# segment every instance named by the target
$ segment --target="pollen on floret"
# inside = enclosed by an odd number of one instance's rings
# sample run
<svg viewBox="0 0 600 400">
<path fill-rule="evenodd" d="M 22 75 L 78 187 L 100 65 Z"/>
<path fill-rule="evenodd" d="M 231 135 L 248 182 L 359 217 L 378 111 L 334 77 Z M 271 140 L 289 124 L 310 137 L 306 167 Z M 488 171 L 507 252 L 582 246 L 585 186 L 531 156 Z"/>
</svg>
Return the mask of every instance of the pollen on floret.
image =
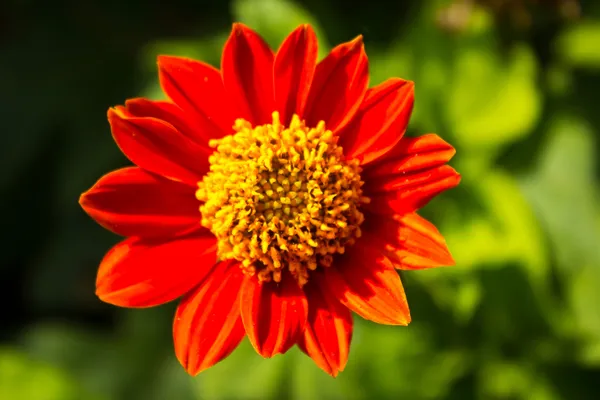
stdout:
<svg viewBox="0 0 600 400">
<path fill-rule="evenodd" d="M 210 141 L 209 145 L 216 150 L 209 158 L 210 171 L 198 185 L 196 196 L 203 203 L 200 207 L 202 225 L 211 230 L 218 240 L 218 258 L 223 259 L 237 259 L 246 274 L 256 276 L 260 282 L 281 280 L 286 268 L 302 287 L 307 281 L 310 271 L 331 265 L 334 254 L 342 254 L 361 234 L 360 226 L 365 218 L 358 208 L 369 200 L 362 195 L 359 161 L 344 159 L 342 148 L 337 145 L 337 137 L 321 122 L 315 127 L 309 127 L 295 114 L 287 128 L 281 124 L 278 113 L 274 111 L 272 123 L 253 127 L 247 120 L 239 119 L 234 124 L 234 134 Z"/>
</svg>

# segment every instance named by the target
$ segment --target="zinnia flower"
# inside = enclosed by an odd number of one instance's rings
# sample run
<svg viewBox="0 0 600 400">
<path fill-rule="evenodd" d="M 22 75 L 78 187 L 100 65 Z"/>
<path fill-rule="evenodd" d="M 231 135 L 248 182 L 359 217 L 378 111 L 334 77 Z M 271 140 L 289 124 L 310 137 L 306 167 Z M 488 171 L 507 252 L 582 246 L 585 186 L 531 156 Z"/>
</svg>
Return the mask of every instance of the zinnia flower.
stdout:
<svg viewBox="0 0 600 400">
<path fill-rule="evenodd" d="M 413 138 L 403 137 L 413 105 L 413 83 L 396 77 L 369 89 L 368 61 L 361 37 L 335 47 L 325 59 L 317 63 L 317 40 L 311 26 L 303 25 L 290 34 L 275 54 L 258 34 L 242 24 L 235 24 L 224 48 L 220 70 L 201 62 L 184 58 L 161 56 L 158 61 L 160 83 L 169 100 L 156 102 L 138 97 L 107 111 L 115 143 L 135 165 L 106 174 L 80 198 L 81 207 L 100 225 L 127 238 L 112 248 L 100 263 L 96 294 L 105 302 L 124 307 L 152 307 L 180 298 L 173 329 L 176 356 L 187 371 L 194 375 L 227 357 L 246 335 L 255 349 L 262 357 L 271 357 L 296 345 L 328 373 L 335 376 L 346 366 L 353 327 L 352 312 L 379 324 L 406 325 L 411 321 L 405 293 L 396 269 L 411 270 L 454 264 L 439 230 L 415 212 L 437 194 L 458 184 L 460 177 L 454 169 L 444 164 L 455 154 L 454 148 L 434 134 Z"/>
</svg>

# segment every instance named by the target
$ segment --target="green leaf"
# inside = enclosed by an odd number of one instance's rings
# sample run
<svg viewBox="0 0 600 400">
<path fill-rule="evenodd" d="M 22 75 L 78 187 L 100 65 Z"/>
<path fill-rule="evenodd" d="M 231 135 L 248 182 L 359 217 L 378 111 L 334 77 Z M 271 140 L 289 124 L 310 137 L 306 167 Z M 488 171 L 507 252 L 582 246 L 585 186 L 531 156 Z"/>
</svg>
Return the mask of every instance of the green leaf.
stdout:
<svg viewBox="0 0 600 400">
<path fill-rule="evenodd" d="M 294 357 L 294 352 L 289 352 L 284 355 L 278 355 L 270 359 L 264 359 L 255 352 L 248 340 L 244 340 L 236 350 L 223 361 L 198 375 L 195 381 L 196 385 L 195 389 L 198 399 L 222 400 L 229 399 L 245 399 L 252 400 L 273 399 L 280 398 L 281 391 L 286 389 L 281 385 L 286 385 L 287 380 L 291 378 L 289 360 Z"/>
<path fill-rule="evenodd" d="M 462 376 L 469 368 L 468 353 L 436 347 L 435 338 L 436 333 L 427 326 L 414 321 L 408 327 L 384 326 L 357 319 L 357 329 L 351 353 L 349 366 L 341 377 L 343 383 L 353 385 L 350 398 L 380 398 L 435 399 L 443 398 L 453 382 Z"/>
<path fill-rule="evenodd" d="M 477 280 L 466 277 L 460 281 L 456 290 L 454 300 L 454 309 L 457 321 L 458 322 L 467 322 L 472 318 L 482 298 L 482 288 Z"/>
<path fill-rule="evenodd" d="M 560 266 L 569 276 L 572 270 L 589 264 L 600 265 L 600 226 L 598 218 L 600 214 L 600 203 L 594 174 L 595 160 L 593 132 L 587 124 L 576 118 L 560 115 L 549 122 L 549 141 L 535 171 L 522 177 L 521 185 L 525 194 L 535 209 L 548 232 Z"/>
<path fill-rule="evenodd" d="M 316 366 L 312 359 L 302 353 L 298 352 L 294 360 L 295 369 L 290 384 L 291 400 L 317 399 L 321 398 L 335 400 L 347 400 L 364 398 L 367 393 L 357 385 L 353 384 L 351 379 L 345 377 L 346 372 L 342 372 L 337 378 L 333 378 Z M 350 356 L 353 362 L 355 361 L 352 354 Z"/>
<path fill-rule="evenodd" d="M 139 400 L 163 400 L 167 399 L 184 400 L 193 400 L 198 398 L 195 394 L 195 390 L 194 379 L 189 376 L 184 370 L 175 357 L 172 352 L 167 360 L 161 367 L 155 378 L 151 383 L 142 384 L 144 390 L 140 392 Z"/>
<path fill-rule="evenodd" d="M 99 397 L 83 392 L 76 381 L 63 371 L 50 365 L 29 358 L 19 351 L 8 348 L 0 348 L 0 399 L 23 400 L 63 400 L 98 399 Z"/>
<path fill-rule="evenodd" d="M 537 65 L 530 49 L 526 47 L 519 47 L 514 50 L 507 62 L 500 59 L 497 53 L 483 46 L 471 46 L 460 50 L 454 68 L 454 75 L 447 89 L 446 106 L 447 117 L 455 137 L 464 148 L 477 148 L 492 149 L 524 137 L 531 132 L 539 118 L 541 110 L 541 100 L 539 91 L 536 86 Z"/>
<path fill-rule="evenodd" d="M 107 398 L 126 398 L 131 400 L 156 398 L 157 393 L 166 393 L 172 387 L 177 387 L 176 391 L 171 393 L 175 398 L 183 400 L 192 398 L 193 391 L 191 385 L 181 381 L 182 377 L 187 377 L 184 370 L 178 364 L 172 349 L 171 324 L 174 304 L 156 308 L 119 311 L 115 334 L 109 335 L 79 327 L 57 324 L 43 324 L 30 326 L 22 339 L 24 348 L 31 357 L 45 362 L 66 371 L 84 388 L 91 393 L 101 394 Z"/>
<path fill-rule="evenodd" d="M 580 357 L 588 362 L 600 362 L 600 354 L 587 351 L 588 347 L 594 349 L 600 342 L 600 300 L 597 289 L 600 285 L 600 225 L 599 221 L 600 210 L 595 171 L 594 132 L 583 120 L 565 115 L 558 115 L 548 122 L 548 141 L 535 169 L 521 178 L 521 185 L 525 194 L 533 206 L 547 232 L 557 264 L 560 282 L 566 287 L 568 308 L 556 313 L 556 321 L 565 335 L 581 340 L 584 347 Z"/>
<path fill-rule="evenodd" d="M 570 66 L 600 69 L 600 49 L 598 45 L 600 42 L 600 23 L 596 20 L 590 20 L 586 22 L 574 25 L 562 33 L 556 43 L 557 51 L 564 62 Z"/>
<path fill-rule="evenodd" d="M 476 150 L 477 160 L 465 161 L 477 164 L 477 168 L 487 164 L 499 147 L 528 135 L 536 125 L 541 112 L 541 95 L 536 85 L 538 68 L 535 57 L 530 48 L 523 45 L 513 48 L 506 59 L 500 55 L 500 48 L 491 14 L 475 6 L 463 32 L 452 37 L 435 25 L 439 9 L 432 2 L 422 6 L 404 34 L 388 50 L 376 49 L 371 68 L 374 82 L 380 82 L 391 76 L 399 76 L 415 81 L 416 101 L 411 125 L 422 131 L 442 133 L 446 137 L 451 135 L 454 143 L 464 150 Z M 472 157 L 470 153 L 463 153 L 466 160 Z"/>
<path fill-rule="evenodd" d="M 600 269 L 597 265 L 587 265 L 577 270 L 572 278 L 569 293 L 574 315 L 581 333 L 585 337 L 591 339 L 596 343 L 600 343 L 600 292 L 598 289 L 600 286 Z M 600 363 L 600 356 L 598 360 Z"/>
<path fill-rule="evenodd" d="M 504 172 L 497 170 L 481 176 L 477 185 L 470 186 L 464 185 L 461 189 L 468 192 L 469 200 L 460 202 L 463 215 L 458 217 L 450 212 L 441 214 L 440 222 L 441 230 L 446 235 L 446 239 L 457 263 L 462 268 L 454 268 L 431 271 L 442 274 L 457 273 L 484 265 L 488 267 L 500 267 L 508 263 L 517 263 L 526 267 L 532 281 L 541 283 L 547 280 L 547 264 L 546 251 L 541 230 L 533 212 L 517 183 L 511 176 Z"/>
<path fill-rule="evenodd" d="M 518 364 L 500 361 L 492 361 L 484 364 L 482 368 L 478 371 L 479 381 L 479 391 L 482 399 L 511 399 L 534 400 L 558 400 L 562 398 L 556 391 L 547 378 L 537 372 L 535 367 L 522 362 Z"/>
<path fill-rule="evenodd" d="M 114 378 L 122 371 L 116 363 L 115 350 L 108 341 L 99 334 L 61 325 L 42 324 L 29 327 L 26 335 L 22 339 L 27 353 L 32 357 L 53 365 L 71 373 L 83 387 L 94 393 L 101 394 L 109 398 L 113 398 L 117 392 L 118 380 Z"/>
</svg>

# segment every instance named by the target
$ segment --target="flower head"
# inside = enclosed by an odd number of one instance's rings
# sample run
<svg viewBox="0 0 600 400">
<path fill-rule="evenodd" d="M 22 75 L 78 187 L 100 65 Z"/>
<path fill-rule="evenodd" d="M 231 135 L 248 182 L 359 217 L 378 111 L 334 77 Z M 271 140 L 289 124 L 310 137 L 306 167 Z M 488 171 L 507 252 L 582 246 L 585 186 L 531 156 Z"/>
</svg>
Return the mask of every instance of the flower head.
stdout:
<svg viewBox="0 0 600 400">
<path fill-rule="evenodd" d="M 160 82 L 170 101 L 154 101 L 138 98 L 109 110 L 108 117 L 116 144 L 135 165 L 109 173 L 81 196 L 80 204 L 100 225 L 127 238 L 112 248 L 102 260 L 97 279 L 97 296 L 109 303 L 126 307 L 150 307 L 181 298 L 173 328 L 176 356 L 190 374 L 196 374 L 228 356 L 246 335 L 260 356 L 268 357 L 285 352 L 296 344 L 329 374 L 336 376 L 346 365 L 352 333 L 352 312 L 380 324 L 408 325 L 410 318 L 406 297 L 396 269 L 418 269 L 454 264 L 442 237 L 434 226 L 415 213 L 438 193 L 457 185 L 461 177 L 445 163 L 454 155 L 454 148 L 433 134 L 412 138 L 404 136 L 413 104 L 413 82 L 394 78 L 368 89 L 368 62 L 361 37 L 335 47 L 325 59 L 317 63 L 317 41 L 311 26 L 303 25 L 290 34 L 275 54 L 253 30 L 236 23 L 224 47 L 221 70 L 191 59 L 163 56 L 158 59 Z"/>
</svg>

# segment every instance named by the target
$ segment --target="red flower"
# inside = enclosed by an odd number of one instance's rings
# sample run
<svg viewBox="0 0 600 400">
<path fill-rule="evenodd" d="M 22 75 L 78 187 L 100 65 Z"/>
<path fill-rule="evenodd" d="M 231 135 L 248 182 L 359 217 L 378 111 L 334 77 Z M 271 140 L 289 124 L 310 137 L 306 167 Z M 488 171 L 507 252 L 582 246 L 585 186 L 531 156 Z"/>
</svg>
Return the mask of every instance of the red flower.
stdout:
<svg viewBox="0 0 600 400">
<path fill-rule="evenodd" d="M 445 163 L 455 154 L 454 148 L 432 133 L 418 138 L 403 137 L 413 105 L 413 82 L 395 78 L 368 89 L 368 62 L 361 37 L 335 47 L 327 57 L 317 64 L 317 41 L 311 26 L 303 25 L 289 35 L 275 54 L 253 30 L 236 23 L 223 51 L 221 70 L 191 59 L 161 56 L 158 60 L 160 82 L 170 101 L 131 100 L 107 112 L 113 136 L 120 149 L 137 166 L 124 168 L 105 175 L 81 197 L 80 204 L 89 215 L 106 228 L 127 238 L 109 251 L 101 263 L 97 280 L 97 295 L 105 302 L 124 307 L 151 307 L 182 297 L 173 326 L 176 356 L 190 374 L 196 374 L 228 356 L 246 335 L 260 356 L 270 357 L 297 345 L 328 373 L 335 376 L 346 366 L 353 325 L 351 311 L 378 324 L 408 325 L 411 317 L 397 269 L 420 269 L 454 264 L 445 242 L 435 227 L 414 212 L 436 195 L 458 184 L 460 175 Z"/>
</svg>

